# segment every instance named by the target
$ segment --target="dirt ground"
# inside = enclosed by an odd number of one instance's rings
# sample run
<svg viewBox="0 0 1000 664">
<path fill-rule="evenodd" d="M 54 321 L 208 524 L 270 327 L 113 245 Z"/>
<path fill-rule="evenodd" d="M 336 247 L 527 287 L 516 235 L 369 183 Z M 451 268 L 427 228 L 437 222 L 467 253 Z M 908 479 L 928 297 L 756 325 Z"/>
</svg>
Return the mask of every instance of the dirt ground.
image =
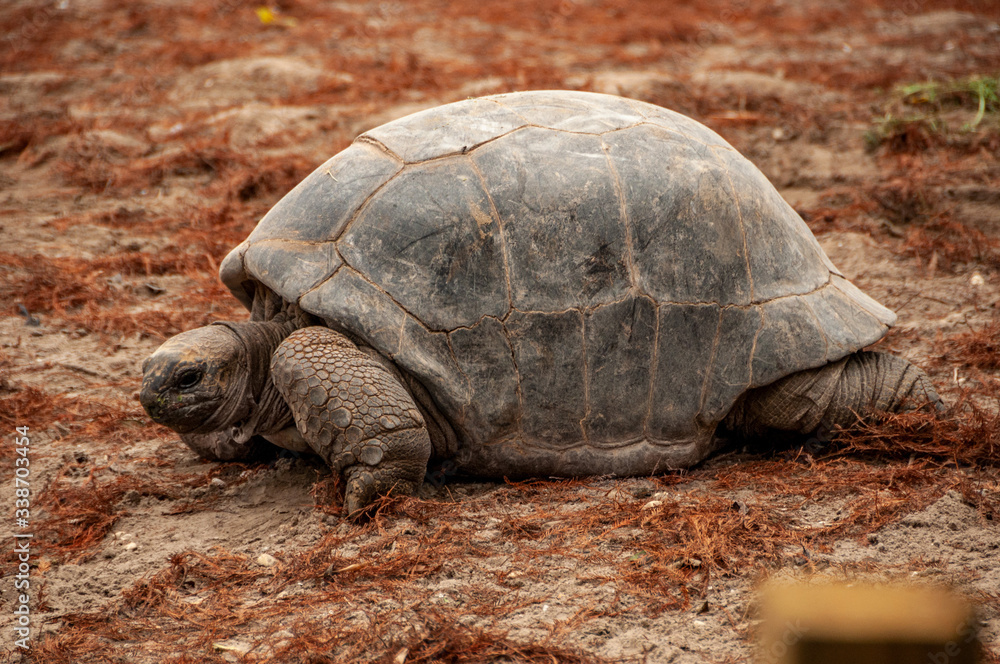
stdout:
<svg viewBox="0 0 1000 664">
<path fill-rule="evenodd" d="M 730 662 L 751 659 L 760 615 L 756 589 L 766 578 L 824 577 L 952 585 L 977 604 L 987 662 L 1000 654 L 999 344 L 1000 248 L 1000 6 L 989 0 L 650 2 L 571 0 L 320 2 L 286 0 L 264 7 L 230 0 L 132 3 L 119 0 L 8 3 L 0 15 L 0 495 L 5 533 L 30 535 L 30 589 L 15 590 L 19 560 L 7 537 L 0 567 L 0 660 L 14 662 L 648 662 Z M 150 423 L 136 400 L 143 358 L 168 336 L 190 327 L 246 315 L 217 280 L 218 262 L 297 181 L 367 128 L 428 106 L 494 92 L 553 88 L 604 91 L 660 104 L 706 123 L 757 164 L 812 228 L 836 265 L 861 288 L 899 313 L 899 323 L 881 345 L 925 366 L 953 408 L 939 419 L 919 413 L 787 450 L 731 449 L 691 471 L 647 478 L 427 483 L 416 498 L 391 500 L 371 523 L 353 526 L 339 517 L 340 488 L 322 465 L 305 457 L 222 464 L 200 460 L 169 431 Z M 17 646 L 18 595 L 30 595 L 30 649 Z M 28 468 L 29 507 L 15 505 L 17 468 Z M 28 427 L 29 451 L 18 454 L 16 427 Z M 29 509 L 27 523 L 18 526 L 16 508 Z"/>
</svg>

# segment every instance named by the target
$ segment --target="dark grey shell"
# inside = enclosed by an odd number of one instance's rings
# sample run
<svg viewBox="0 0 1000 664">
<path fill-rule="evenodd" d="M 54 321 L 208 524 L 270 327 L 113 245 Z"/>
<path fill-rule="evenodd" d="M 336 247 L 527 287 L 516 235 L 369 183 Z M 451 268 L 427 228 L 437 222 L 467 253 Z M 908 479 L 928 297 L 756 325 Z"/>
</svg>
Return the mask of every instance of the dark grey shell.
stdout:
<svg viewBox="0 0 1000 664">
<path fill-rule="evenodd" d="M 423 383 L 463 440 L 462 463 L 477 472 L 515 475 L 647 472 L 695 463 L 713 450 L 713 431 L 743 391 L 840 358 L 881 338 L 896 316 L 841 277 L 807 227 L 759 171 L 715 133 L 691 119 L 653 105 L 612 96 L 574 92 L 526 92 L 467 100 L 417 113 L 369 131 L 306 178 L 265 216 L 251 235 L 226 258 L 221 278 L 248 307 L 254 281 L 372 346 Z"/>
</svg>

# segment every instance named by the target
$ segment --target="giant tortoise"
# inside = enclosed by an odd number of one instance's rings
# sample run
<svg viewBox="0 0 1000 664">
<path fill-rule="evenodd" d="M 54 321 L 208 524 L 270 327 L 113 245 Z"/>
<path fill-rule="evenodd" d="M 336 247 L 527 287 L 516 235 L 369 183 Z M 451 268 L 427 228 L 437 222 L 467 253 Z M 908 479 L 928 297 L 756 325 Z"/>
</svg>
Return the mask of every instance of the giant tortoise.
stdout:
<svg viewBox="0 0 1000 664">
<path fill-rule="evenodd" d="M 346 479 L 345 511 L 357 515 L 381 493 L 413 493 L 424 478 L 429 459 L 452 459 L 459 471 L 483 477 L 646 475 L 696 464 L 728 438 L 851 424 L 859 416 L 939 399 L 927 375 L 901 357 L 861 350 L 882 337 L 896 316 L 843 278 L 801 219 L 756 168 L 713 131 L 684 116 L 650 104 L 608 95 L 550 91 L 516 93 L 465 100 L 410 115 L 366 132 L 307 177 L 278 203 L 220 266 L 221 279 L 251 313 L 249 322 L 223 322 L 185 332 L 165 342 L 145 363 L 141 400 L 152 419 L 173 428 L 200 454 L 227 460 L 247 454 L 258 435 L 283 448 L 316 453 Z"/>
</svg>

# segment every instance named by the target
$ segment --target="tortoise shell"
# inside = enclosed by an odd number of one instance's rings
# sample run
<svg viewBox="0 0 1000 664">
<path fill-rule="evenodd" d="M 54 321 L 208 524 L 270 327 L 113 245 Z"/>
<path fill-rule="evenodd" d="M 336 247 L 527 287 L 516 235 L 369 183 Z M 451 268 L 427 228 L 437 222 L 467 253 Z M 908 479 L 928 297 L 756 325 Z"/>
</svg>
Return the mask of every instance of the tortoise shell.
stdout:
<svg viewBox="0 0 1000 664">
<path fill-rule="evenodd" d="M 277 204 L 221 265 L 222 280 L 248 308 L 258 284 L 374 349 L 423 384 L 459 435 L 461 466 L 482 474 L 631 474 L 694 464 L 714 450 L 714 429 L 744 391 L 841 358 L 881 338 L 896 316 L 842 278 L 805 224 L 756 167 L 708 128 L 680 114 L 642 102 L 594 93 L 542 91 L 470 99 L 419 112 L 368 131 L 312 173 Z"/>
</svg>

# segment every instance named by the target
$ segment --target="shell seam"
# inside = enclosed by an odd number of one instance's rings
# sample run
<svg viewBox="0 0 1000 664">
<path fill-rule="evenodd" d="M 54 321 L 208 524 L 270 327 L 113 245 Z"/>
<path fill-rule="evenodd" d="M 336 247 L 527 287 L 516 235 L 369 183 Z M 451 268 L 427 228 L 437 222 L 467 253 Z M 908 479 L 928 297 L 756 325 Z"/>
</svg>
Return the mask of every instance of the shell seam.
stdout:
<svg viewBox="0 0 1000 664">
<path fill-rule="evenodd" d="M 746 265 L 747 274 L 750 290 L 750 294 L 751 302 L 754 298 L 755 290 L 753 275 L 751 269 L 746 228 L 744 221 L 742 208 L 740 199 L 728 168 L 715 153 L 715 149 L 711 146 L 708 146 L 719 163 L 722 167 L 730 186 L 735 204 L 743 242 L 744 257 Z"/>
<path fill-rule="evenodd" d="M 461 149 L 418 160 L 407 160 L 398 155 L 379 140 L 364 134 L 358 137 L 355 141 L 373 145 L 399 161 L 404 166 L 420 165 L 462 156 L 470 156 L 475 152 L 492 143 L 526 129 L 533 129 L 584 136 L 590 136 L 601 138 L 608 134 L 627 130 L 646 125 L 678 136 L 690 143 L 696 143 L 710 149 L 719 148 L 734 151 L 734 149 L 723 145 L 705 143 L 692 138 L 681 132 L 645 119 L 626 126 L 611 128 L 598 132 L 576 131 L 542 125 L 531 122 L 511 109 L 507 109 L 524 120 L 524 124 L 482 141 L 466 146 Z M 331 172 L 325 172 L 333 177 Z"/>
<path fill-rule="evenodd" d="M 469 146 L 463 146 L 462 149 L 437 155 L 424 159 L 413 161 L 409 161 L 399 158 L 404 166 L 420 165 L 434 162 L 456 157 L 467 156 L 482 147 L 501 139 L 525 128 L 533 125 L 525 124 Z"/>
<path fill-rule="evenodd" d="M 700 422 L 700 416 L 704 408 L 707 397 L 708 390 L 713 374 L 714 364 L 716 360 L 721 335 L 723 315 L 724 310 L 720 307 L 718 311 L 717 325 L 716 332 L 714 336 L 711 350 L 708 361 L 705 368 L 705 374 L 701 388 L 698 410 L 694 418 Z"/>
<path fill-rule="evenodd" d="M 647 405 L 646 414 L 643 424 L 643 433 L 647 439 L 650 437 L 649 430 L 649 424 L 652 417 L 653 398 L 655 387 L 657 383 L 659 346 L 660 326 L 660 309 L 661 305 L 651 298 L 654 306 L 655 324 L 653 344 L 653 354 L 651 363 L 650 382 L 647 399 Z"/>
<path fill-rule="evenodd" d="M 675 135 L 683 139 L 690 144 L 696 144 L 711 150 L 718 149 L 726 150 L 739 154 L 732 146 L 713 143 L 708 143 L 695 139 L 680 131 L 663 125 L 644 117 L 644 120 L 640 121 L 628 126 L 609 130 L 596 135 L 603 137 L 609 134 L 632 129 L 642 126 L 646 126 L 654 128 L 669 134 Z M 586 134 L 585 132 L 566 132 L 569 133 L 577 133 Z"/>
<path fill-rule="evenodd" d="M 524 434 L 522 421 L 524 410 L 524 400 L 522 388 L 522 375 L 519 368 L 508 328 L 505 321 L 501 321 L 501 327 L 505 340 L 510 351 L 511 360 L 514 370 L 516 378 L 516 384 L 515 391 L 518 401 L 518 409 L 516 419 L 516 429 L 518 439 L 524 441 Z"/>
<path fill-rule="evenodd" d="M 760 322 L 758 328 L 755 333 L 748 358 L 748 388 L 754 386 L 754 362 L 758 340 L 765 326 L 766 313 L 763 307 L 760 307 Z"/>
<path fill-rule="evenodd" d="M 803 301 L 806 307 L 816 324 L 817 329 L 820 333 L 824 342 L 824 361 L 829 363 L 830 351 L 830 345 L 829 340 L 824 331 L 824 327 L 821 322 L 814 309 L 811 302 L 805 297 Z"/>
<path fill-rule="evenodd" d="M 835 309 L 832 309 L 832 313 L 842 322 L 847 329 L 851 330 L 853 334 L 858 334 L 857 330 L 859 329 L 856 324 L 856 320 L 849 320 L 840 315 L 840 312 Z M 837 287 L 836 283 L 832 282 L 835 289 L 850 300 L 850 296 Z M 866 314 L 871 316 L 870 312 L 864 309 L 861 310 Z M 886 325 L 876 318 L 875 320 L 881 325 Z"/>
<path fill-rule="evenodd" d="M 347 266 L 364 281 L 390 300 L 404 315 L 404 325 L 407 316 L 431 334 L 442 334 L 447 335 L 448 331 L 443 329 L 439 330 L 432 328 L 417 316 L 411 312 L 382 287 L 376 283 L 367 275 L 354 266 L 342 257 L 343 263 L 342 267 Z"/>
<path fill-rule="evenodd" d="M 802 298 L 828 287 L 837 288 L 836 284 L 829 280 L 810 291 L 779 296 L 763 301 L 744 304 L 721 304 L 716 301 L 685 302 L 660 300 L 646 293 L 636 290 L 630 290 L 623 296 L 617 299 L 592 305 L 549 311 L 542 310 L 522 309 L 512 306 L 500 317 L 488 313 L 471 323 L 448 328 L 437 329 L 430 326 L 403 306 L 381 287 L 371 281 L 369 277 L 360 271 L 341 256 L 342 264 L 328 277 L 298 297 L 297 303 L 308 293 L 317 289 L 331 279 L 345 266 L 349 268 L 393 302 L 403 313 L 409 316 L 428 332 L 436 334 L 447 334 L 457 330 L 474 328 L 487 318 L 495 318 L 504 324 L 512 313 L 544 315 L 558 315 L 573 312 L 590 313 L 602 307 L 618 304 L 635 297 L 647 297 L 655 303 L 658 311 L 660 306 L 670 305 L 677 306 L 718 306 L 720 310 L 735 309 L 747 310 L 754 308 L 761 308 L 768 303 L 790 298 Z M 862 306 L 863 311 L 881 325 L 886 325 Z"/>
<path fill-rule="evenodd" d="M 387 186 L 391 182 L 397 178 L 405 170 L 405 163 L 403 163 L 396 171 L 393 175 L 388 178 L 371 192 L 356 208 L 353 212 L 350 217 L 337 234 L 328 241 L 337 242 L 345 235 L 373 198 Z"/>
<path fill-rule="evenodd" d="M 637 272 L 635 267 L 633 247 L 634 239 L 626 203 L 624 189 L 621 182 L 620 176 L 611 158 L 608 145 L 601 136 L 601 148 L 604 153 L 612 179 L 614 190 L 618 199 L 622 223 L 625 231 L 626 249 L 626 259 L 631 283 L 634 289 L 641 293 Z"/>
<path fill-rule="evenodd" d="M 505 229 L 492 195 L 487 186 L 483 175 L 478 166 L 472 158 L 467 159 L 473 171 L 477 176 L 489 203 L 492 216 L 496 221 L 499 232 L 501 244 L 501 253 L 503 258 L 504 274 L 507 290 L 508 311 L 505 316 L 509 314 L 513 307 L 512 291 L 507 239 Z M 489 316 L 483 316 L 479 322 L 484 318 Z"/>
<path fill-rule="evenodd" d="M 341 259 L 341 263 L 330 275 L 302 293 L 296 300 L 295 304 L 301 308 L 301 300 L 308 295 L 323 285 L 328 281 L 336 276 L 343 267 L 347 264 L 340 255 L 339 250 L 335 249 L 336 253 Z"/>
<path fill-rule="evenodd" d="M 456 369 L 465 381 L 468 398 L 463 400 L 462 407 L 462 422 L 465 423 L 468 421 L 468 415 L 467 408 L 471 405 L 474 392 L 471 379 L 462 368 L 457 355 L 452 344 L 451 333 L 446 333 L 445 338 L 449 351 L 455 364 Z"/>
<path fill-rule="evenodd" d="M 587 316 L 580 310 L 581 330 L 581 337 L 583 368 L 583 373 L 582 377 L 584 396 L 584 413 L 579 423 L 584 442 L 588 444 L 590 441 L 586 423 L 590 416 L 592 409 L 590 399 L 590 391 L 589 366 L 587 348 Z"/>
</svg>

